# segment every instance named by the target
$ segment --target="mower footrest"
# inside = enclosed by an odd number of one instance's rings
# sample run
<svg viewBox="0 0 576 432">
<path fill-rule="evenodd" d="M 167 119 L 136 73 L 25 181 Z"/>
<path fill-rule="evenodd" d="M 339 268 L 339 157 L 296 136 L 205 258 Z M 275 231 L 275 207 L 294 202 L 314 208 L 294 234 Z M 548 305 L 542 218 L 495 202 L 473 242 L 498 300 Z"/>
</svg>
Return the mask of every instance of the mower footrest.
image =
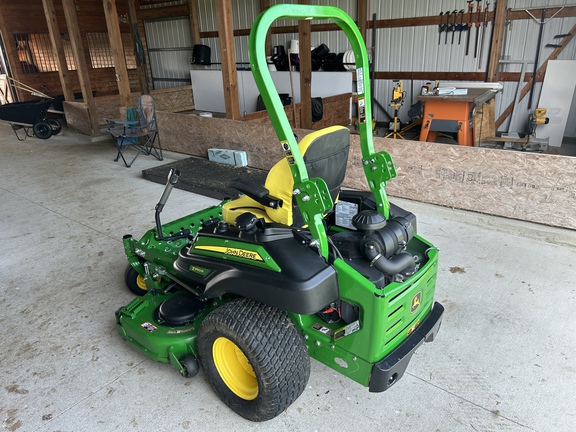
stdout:
<svg viewBox="0 0 576 432">
<path fill-rule="evenodd" d="M 444 310 L 443 306 L 436 301 L 428 317 L 422 323 L 406 340 L 387 356 L 373 366 L 369 387 L 369 392 L 382 392 L 386 390 L 396 383 L 403 375 L 414 353 L 423 343 L 433 341 L 440 327 Z"/>
</svg>

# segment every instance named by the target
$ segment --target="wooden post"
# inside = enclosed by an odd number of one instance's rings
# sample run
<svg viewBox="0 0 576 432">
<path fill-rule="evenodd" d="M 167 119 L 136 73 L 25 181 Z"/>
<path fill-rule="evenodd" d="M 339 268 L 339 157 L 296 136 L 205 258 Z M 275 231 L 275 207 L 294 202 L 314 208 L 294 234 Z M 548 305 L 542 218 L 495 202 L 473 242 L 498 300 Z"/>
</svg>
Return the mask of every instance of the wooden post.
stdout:
<svg viewBox="0 0 576 432">
<path fill-rule="evenodd" d="M 239 105 L 238 82 L 234 46 L 234 40 L 233 29 L 231 0 L 216 0 L 216 5 L 220 51 L 226 115 L 226 119 L 231 119 L 238 120 L 242 118 L 240 112 Z"/>
<path fill-rule="evenodd" d="M 107 27 L 110 40 L 110 47 L 115 67 L 116 77 L 122 107 L 129 107 L 133 106 L 130 89 L 130 85 L 129 80 L 122 41 L 116 4 L 116 0 L 103 0 L 103 4 Z"/>
<path fill-rule="evenodd" d="M 138 22 L 136 10 L 135 0 L 128 0 L 128 18 L 133 44 L 135 46 L 139 43 L 141 44 L 140 34 L 138 28 Z M 143 52 L 144 59 L 143 61 L 138 58 L 138 54 L 135 49 L 135 55 L 137 63 L 137 71 L 140 94 L 149 94 L 150 91 L 146 74 L 146 68 L 145 55 Z"/>
<path fill-rule="evenodd" d="M 273 55 L 272 54 L 272 53 L 271 30 L 269 29 L 267 33 L 266 39 L 265 42 L 265 51 L 267 56 Z M 270 6 L 270 1 L 268 0 L 260 0 L 260 12 L 263 12 L 267 10 Z"/>
<path fill-rule="evenodd" d="M 367 0 L 357 0 L 357 24 L 363 39 L 365 43 L 366 41 L 367 17 Z"/>
<path fill-rule="evenodd" d="M 508 0 L 499 0 L 495 3 L 496 7 L 494 13 L 495 15 L 493 25 L 493 36 L 490 49 L 490 55 L 488 60 L 486 82 L 494 82 L 498 81 L 499 75 L 498 69 L 504 32 L 506 24 L 507 6 Z"/>
<path fill-rule="evenodd" d="M 191 30 L 191 39 L 193 45 L 201 44 L 201 40 L 199 28 L 198 12 L 197 5 L 197 0 L 188 0 L 189 13 L 189 17 Z"/>
<path fill-rule="evenodd" d="M 16 80 L 20 81 L 20 73 L 21 67 L 19 63 L 19 59 L 18 54 L 14 40 L 13 35 L 7 33 L 3 35 L 4 37 L 4 47 L 6 51 L 7 57 L 6 59 L 8 64 L 7 65 L 10 69 L 10 73 L 12 78 Z M 26 93 L 17 88 L 10 85 L 14 93 L 13 97 L 17 100 L 23 101 L 22 100 L 26 99 Z M 7 29 L 5 19 L 2 13 L 0 13 L 0 31 L 3 29 Z M 22 97 L 24 94 L 24 98 Z"/>
<path fill-rule="evenodd" d="M 58 67 L 58 71 L 62 89 L 65 101 L 74 101 L 75 99 L 66 60 L 65 52 L 55 11 L 53 0 L 42 0 L 52 46 L 56 62 Z"/>
<path fill-rule="evenodd" d="M 96 111 L 85 57 L 76 12 L 75 0 L 62 0 L 62 3 L 71 43 L 72 50 L 76 66 L 81 89 L 84 101 L 87 105 L 89 114 L 91 135 L 95 135 L 99 134 L 99 122 L 96 116 Z"/>
<path fill-rule="evenodd" d="M 306 129 L 312 129 L 311 85 L 311 53 L 310 30 L 310 20 L 298 20 L 299 35 L 300 83 L 300 100 L 301 104 L 300 119 L 300 127 Z M 309 0 L 299 0 L 299 4 L 309 4 Z"/>
</svg>

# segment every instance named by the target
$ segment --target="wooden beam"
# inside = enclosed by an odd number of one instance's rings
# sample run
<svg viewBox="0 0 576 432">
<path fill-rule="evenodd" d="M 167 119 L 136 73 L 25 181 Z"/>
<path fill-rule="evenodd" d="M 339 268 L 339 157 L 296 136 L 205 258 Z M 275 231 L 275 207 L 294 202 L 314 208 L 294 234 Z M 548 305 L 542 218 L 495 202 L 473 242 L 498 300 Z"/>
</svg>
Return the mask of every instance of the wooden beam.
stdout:
<svg viewBox="0 0 576 432">
<path fill-rule="evenodd" d="M 374 79 L 384 80 L 403 79 L 451 81 L 483 81 L 485 74 L 484 72 L 448 72 L 426 71 L 419 72 L 407 71 L 390 71 L 388 72 L 378 71 L 374 73 Z"/>
<path fill-rule="evenodd" d="M 226 114 L 226 118 L 237 120 L 241 119 L 239 107 L 238 82 L 234 46 L 234 42 L 231 0 L 215 0 L 216 5 L 221 62 Z"/>
<path fill-rule="evenodd" d="M 90 121 L 90 130 L 91 135 L 95 135 L 99 134 L 99 122 L 96 116 L 96 110 L 93 98 L 89 75 L 83 48 L 81 34 L 79 29 L 78 20 L 76 12 L 76 5 L 74 0 L 62 0 L 62 4 L 69 35 L 79 81 L 84 101 L 87 104 Z"/>
<path fill-rule="evenodd" d="M 548 61 L 556 59 L 566 46 L 573 38 L 576 31 L 576 23 L 558 45 L 561 46 L 555 49 L 538 69 L 535 78 L 536 82 L 542 80 L 546 72 Z M 496 128 L 500 126 L 512 112 L 514 107 L 514 101 L 512 101 L 495 122 Z M 523 87 L 519 96 L 519 101 L 523 99 L 530 90 L 533 84 L 534 77 L 532 77 L 524 87 Z"/>
<path fill-rule="evenodd" d="M 404 18 L 381 20 L 376 20 L 376 28 L 395 28 L 436 25 L 441 24 L 441 18 L 438 14 L 433 16 L 427 16 L 408 18 Z M 546 8 L 548 17 L 557 12 L 554 18 L 576 17 L 576 5 L 566 5 L 560 11 L 559 7 Z M 329 23 L 327 24 L 311 24 L 311 32 L 341 31 L 341 28 L 336 24 Z M 271 34 L 298 33 L 298 26 L 276 26 L 271 28 Z M 529 15 L 523 10 L 508 12 L 507 19 L 511 21 L 531 19 Z M 219 37 L 217 31 L 201 32 L 201 38 L 214 38 Z M 251 29 L 238 29 L 233 31 L 235 36 L 248 36 Z M 488 21 L 494 21 L 495 18 L 494 11 L 488 11 L 487 18 Z M 541 13 L 541 8 L 539 9 L 531 9 L 531 13 L 536 15 Z M 478 14 L 474 13 L 472 19 L 473 23 L 477 21 Z M 372 29 L 372 21 L 367 21 L 367 28 Z M 483 14 L 481 14 L 481 21 L 483 21 Z"/>
<path fill-rule="evenodd" d="M 402 79 L 408 80 L 409 79 L 423 80 L 456 81 L 483 81 L 485 77 L 485 72 L 449 72 L 427 71 L 389 71 L 385 72 L 381 71 L 377 71 L 375 74 L 375 79 L 385 80 Z M 497 81 L 508 82 L 518 82 L 521 76 L 521 72 L 500 72 Z M 526 82 L 530 81 L 532 74 L 530 71 L 525 73 L 524 81 Z M 541 82 L 541 77 L 537 80 Z"/>
<path fill-rule="evenodd" d="M 144 51 L 141 54 L 142 58 L 139 58 L 138 50 L 134 47 L 138 45 L 143 46 L 138 28 L 138 22 L 136 8 L 136 0 L 127 0 L 128 6 L 128 20 L 136 59 L 139 90 L 141 94 L 149 94 L 150 90 L 146 74 L 146 64 Z"/>
<path fill-rule="evenodd" d="M 357 24 L 363 39 L 366 44 L 367 15 L 367 0 L 357 0 Z"/>
<path fill-rule="evenodd" d="M 299 127 L 306 129 L 312 129 L 311 85 L 311 52 L 310 29 L 310 20 L 299 20 L 298 24 L 299 42 L 299 57 L 300 87 L 301 110 Z M 298 4 L 309 4 L 309 0 L 299 0 Z"/>
<path fill-rule="evenodd" d="M 53 0 L 42 0 L 47 23 L 54 56 L 57 64 L 60 81 L 65 101 L 75 101 L 74 92 L 71 84 L 70 75 L 68 70 L 64 48 L 56 15 Z"/>
<path fill-rule="evenodd" d="M 120 29 L 118 14 L 116 6 L 116 0 L 103 0 L 104 11 L 109 37 L 111 51 L 115 67 L 116 77 L 120 98 L 121 107 L 129 107 L 133 106 L 131 95 L 130 86 Z"/>
<path fill-rule="evenodd" d="M 191 30 L 191 34 L 192 44 L 195 45 L 201 44 L 201 40 L 199 28 L 198 9 L 197 4 L 197 0 L 188 0 L 189 13 L 189 17 Z"/>
<path fill-rule="evenodd" d="M 507 6 L 508 0 L 500 0 L 495 3 L 495 9 L 494 13 L 495 17 L 493 24 L 491 44 L 488 61 L 486 77 L 486 82 L 494 82 L 498 81 L 499 72 L 498 70 L 501 51 L 507 17 Z"/>
</svg>

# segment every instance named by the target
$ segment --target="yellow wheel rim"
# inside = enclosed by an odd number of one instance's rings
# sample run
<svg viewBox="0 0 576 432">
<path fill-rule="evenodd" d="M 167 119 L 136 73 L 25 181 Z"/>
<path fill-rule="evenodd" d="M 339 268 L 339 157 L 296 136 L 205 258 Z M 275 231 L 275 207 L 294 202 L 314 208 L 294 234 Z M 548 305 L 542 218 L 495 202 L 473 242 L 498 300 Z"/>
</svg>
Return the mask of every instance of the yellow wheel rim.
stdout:
<svg viewBox="0 0 576 432">
<path fill-rule="evenodd" d="M 258 394 L 258 385 L 255 373 L 247 358 L 240 348 L 235 343 L 224 337 L 220 337 L 214 342 L 212 351 L 214 362 L 220 376 L 229 389 L 236 395 L 245 400 L 254 400 Z"/>
<path fill-rule="evenodd" d="M 141 289 L 147 291 L 147 288 L 146 283 L 144 279 L 141 275 L 138 275 L 136 281 L 137 286 Z"/>
</svg>

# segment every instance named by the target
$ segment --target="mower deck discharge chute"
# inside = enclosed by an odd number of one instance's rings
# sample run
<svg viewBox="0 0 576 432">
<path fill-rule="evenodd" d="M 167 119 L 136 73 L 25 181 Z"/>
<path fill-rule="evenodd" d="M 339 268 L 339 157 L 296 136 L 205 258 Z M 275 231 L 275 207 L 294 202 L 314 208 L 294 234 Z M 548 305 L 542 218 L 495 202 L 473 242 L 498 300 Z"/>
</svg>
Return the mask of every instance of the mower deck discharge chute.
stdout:
<svg viewBox="0 0 576 432">
<path fill-rule="evenodd" d="M 164 192 L 156 208 L 156 226 L 138 240 L 127 234 L 123 241 L 129 264 L 125 274 L 126 284 L 138 297 L 116 312 L 117 327 L 123 338 L 153 360 L 171 364 L 185 377 L 195 376 L 201 365 L 214 390 L 229 407 L 248 420 L 263 421 L 276 417 L 298 398 L 307 385 L 310 371 L 310 356 L 375 392 L 385 391 L 402 377 L 415 350 L 425 342 L 432 341 L 439 330 L 444 307 L 433 301 L 438 264 L 438 249 L 417 234 L 416 216 L 388 202 L 384 185 L 397 174 L 389 154 L 374 151 L 372 139 L 368 56 L 356 24 L 343 11 L 329 6 L 276 5 L 257 17 L 249 39 L 251 68 L 285 155 L 271 170 L 264 187 L 241 182 L 236 186 L 244 195 L 162 225 L 159 216 L 180 173 L 171 172 Z M 363 166 L 370 192 L 341 190 L 351 139 L 347 128 L 335 126 L 312 133 L 297 143 L 270 75 L 265 58 L 265 36 L 273 21 L 280 19 L 327 19 L 339 25 L 348 37 L 355 55 L 358 91 L 359 129 Z"/>
</svg>

